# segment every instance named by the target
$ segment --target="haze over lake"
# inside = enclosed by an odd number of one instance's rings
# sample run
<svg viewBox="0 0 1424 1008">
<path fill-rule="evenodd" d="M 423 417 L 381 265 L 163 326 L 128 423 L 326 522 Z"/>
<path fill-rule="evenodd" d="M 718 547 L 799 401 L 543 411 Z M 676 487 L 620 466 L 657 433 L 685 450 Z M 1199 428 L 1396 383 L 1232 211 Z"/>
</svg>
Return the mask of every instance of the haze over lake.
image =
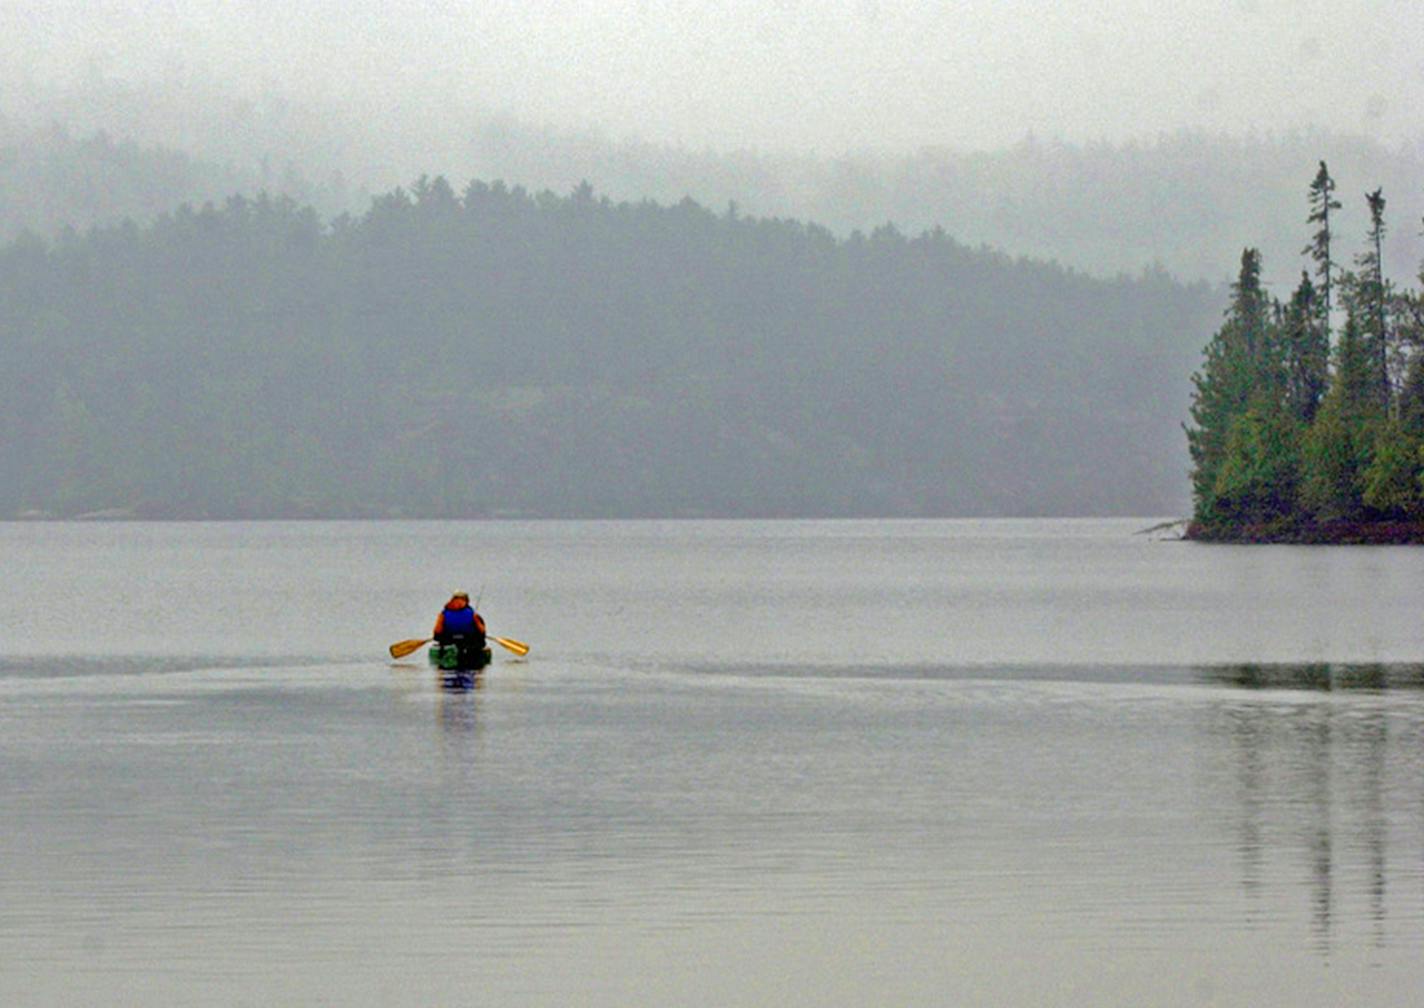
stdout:
<svg viewBox="0 0 1424 1008">
<path fill-rule="evenodd" d="M 1204 547 L 1137 536 L 1148 520 L 1029 522 L 0 524 L 0 801 L 9 827 L 0 835 L 0 997 L 7 1005 L 345 1003 L 821 1004 L 1408 1004 L 1421 982 L 1424 693 L 1424 633 L 1413 611 L 1424 585 L 1424 555 L 1415 550 Z M 442 691 L 422 661 L 389 662 L 384 645 L 423 632 L 453 587 L 481 590 L 491 631 L 533 644 L 526 662 L 502 652 L 475 691 Z"/>
<path fill-rule="evenodd" d="M 1424 7 L 1415 0 L 1071 0 L 954 5 L 923 0 L 490 0 L 0 2 L 0 1006 L 460 1005 L 1330 1007 L 1414 1005 L 1424 984 L 1424 554 L 1416 549 L 1203 546 L 1160 526 L 1191 511 L 1279 535 L 1290 516 L 1423 537 L 1424 356 L 1419 222 L 1424 216 Z M 502 650 L 470 688 L 448 689 L 420 654 L 392 662 L 388 645 L 427 634 L 441 603 L 459 588 L 476 598 L 492 633 L 530 643 L 526 660 Z"/>
</svg>

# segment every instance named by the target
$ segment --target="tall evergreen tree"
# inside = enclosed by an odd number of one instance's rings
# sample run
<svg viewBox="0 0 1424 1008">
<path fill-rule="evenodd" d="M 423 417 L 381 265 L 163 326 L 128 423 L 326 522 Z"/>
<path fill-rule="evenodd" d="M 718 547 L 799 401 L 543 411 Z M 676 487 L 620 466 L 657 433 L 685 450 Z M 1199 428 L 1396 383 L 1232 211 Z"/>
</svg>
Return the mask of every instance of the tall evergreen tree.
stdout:
<svg viewBox="0 0 1424 1008">
<path fill-rule="evenodd" d="M 1386 202 L 1380 188 L 1366 195 L 1371 221 L 1365 250 L 1357 259 L 1358 273 L 1354 276 L 1349 296 L 1355 300 L 1364 346 L 1370 364 L 1372 395 L 1381 408 L 1388 408 L 1390 401 L 1390 370 L 1391 346 L 1387 306 L 1390 294 L 1383 270 L 1382 251 L 1385 232 L 1384 213 Z"/>
<path fill-rule="evenodd" d="M 1302 271 L 1301 280 L 1282 314 L 1280 329 L 1286 379 L 1286 401 L 1289 412 L 1299 421 L 1307 424 L 1313 419 L 1326 392 L 1329 376 L 1329 336 L 1320 316 L 1317 291 L 1307 273 Z"/>
<path fill-rule="evenodd" d="M 1355 301 L 1347 299 L 1347 315 L 1336 349 L 1336 361 L 1331 387 L 1303 443 L 1301 498 L 1305 509 L 1318 520 L 1355 519 L 1362 516 L 1364 507 L 1364 475 L 1370 464 L 1378 427 L 1384 415 L 1377 401 L 1372 363 L 1361 328 Z"/>
<path fill-rule="evenodd" d="M 1412 436 L 1424 439 L 1424 354 L 1416 349 L 1407 366 L 1397 401 L 1397 415 L 1403 429 Z"/>
<path fill-rule="evenodd" d="M 1243 341 L 1246 361 L 1253 389 L 1262 389 L 1261 380 L 1273 378 L 1268 372 L 1273 363 L 1269 300 L 1261 281 L 1262 266 L 1260 252 L 1255 249 L 1246 249 L 1243 253 L 1237 280 L 1232 287 L 1233 298 L 1231 312 L 1239 324 L 1240 337 Z"/>
<path fill-rule="evenodd" d="M 1419 275 L 1421 289 L 1396 293 L 1391 299 L 1391 311 L 1399 355 L 1403 358 L 1399 369 L 1402 376 L 1396 402 L 1396 413 L 1404 430 L 1412 436 L 1424 440 L 1424 263 L 1420 264 Z"/>
<path fill-rule="evenodd" d="M 1205 359 L 1202 369 L 1192 376 L 1194 391 L 1190 409 L 1191 423 L 1185 428 L 1193 464 L 1192 479 L 1196 518 L 1208 524 L 1231 519 L 1230 511 L 1218 498 L 1218 480 L 1233 425 L 1255 402 L 1269 407 L 1270 390 L 1283 384 L 1272 379 L 1268 302 L 1260 280 L 1261 260 L 1259 251 L 1249 247 L 1243 251 L 1238 277 L 1232 288 L 1232 300 L 1225 321 L 1204 350 Z"/>
<path fill-rule="evenodd" d="M 1378 399 L 1375 367 L 1368 338 L 1361 321 L 1359 306 L 1348 298 L 1346 318 L 1335 352 L 1335 367 L 1327 400 L 1336 399 L 1342 415 L 1357 421 L 1378 418 L 1383 412 Z"/>
<path fill-rule="evenodd" d="M 1336 185 L 1329 173 L 1326 163 L 1322 159 L 1319 163 L 1318 171 L 1308 190 L 1309 209 L 1308 222 L 1317 225 L 1317 229 L 1303 252 L 1315 261 L 1320 284 L 1319 310 L 1328 330 L 1332 303 L 1332 282 L 1334 270 L 1331 254 L 1331 243 L 1330 212 L 1341 208 L 1341 203 L 1332 197 Z"/>
</svg>

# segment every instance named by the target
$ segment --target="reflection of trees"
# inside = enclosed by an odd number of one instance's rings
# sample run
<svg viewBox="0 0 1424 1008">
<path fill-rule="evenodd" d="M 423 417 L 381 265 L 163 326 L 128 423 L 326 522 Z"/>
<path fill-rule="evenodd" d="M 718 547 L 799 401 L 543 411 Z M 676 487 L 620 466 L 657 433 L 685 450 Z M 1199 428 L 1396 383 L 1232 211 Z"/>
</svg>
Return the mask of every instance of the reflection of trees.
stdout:
<svg viewBox="0 0 1424 1008">
<path fill-rule="evenodd" d="M 1290 689 L 1324 691 L 1403 689 L 1424 689 L 1424 664 L 1345 664 L 1309 663 L 1305 664 L 1247 664 L 1204 667 L 1198 670 L 1198 677 L 1206 682 L 1252 689 Z"/>
<path fill-rule="evenodd" d="M 1263 696 L 1234 698 L 1214 709 L 1214 724 L 1226 737 L 1235 787 L 1235 835 L 1241 862 L 1241 882 L 1253 923 L 1263 912 L 1271 873 L 1303 858 L 1310 899 L 1310 928 L 1317 950 L 1327 955 L 1340 928 L 1350 923 L 1341 913 L 1354 896 L 1367 902 L 1376 946 L 1386 942 L 1388 867 L 1387 773 L 1391 736 L 1383 691 L 1424 687 L 1424 666 L 1345 665 L 1231 665 L 1200 670 L 1203 680 L 1263 692 Z"/>
<path fill-rule="evenodd" d="M 1309 844 L 1312 886 L 1313 931 L 1322 952 L 1328 952 L 1332 921 L 1333 890 L 1332 869 L 1332 812 L 1331 771 L 1332 714 L 1327 705 L 1315 712 L 1304 727 L 1303 741 L 1307 756 L 1303 764 L 1309 796 L 1303 808 L 1314 820 L 1306 825 Z"/>
<path fill-rule="evenodd" d="M 1250 716 L 1246 708 L 1234 708 L 1227 712 L 1232 721 L 1231 736 L 1236 743 L 1235 763 L 1238 774 L 1240 811 L 1237 830 L 1238 846 L 1242 859 L 1242 884 L 1253 910 L 1263 881 L 1265 767 L 1261 734 L 1264 729 L 1259 718 Z"/>
<path fill-rule="evenodd" d="M 1385 903 L 1387 862 L 1386 855 L 1386 841 L 1388 822 L 1385 810 L 1384 772 L 1388 747 L 1388 728 L 1384 713 L 1376 710 L 1366 722 L 1364 764 L 1371 772 L 1367 773 L 1361 787 L 1362 809 L 1362 822 L 1368 843 L 1369 869 L 1368 891 L 1376 946 L 1382 946 L 1384 942 L 1386 908 Z"/>
</svg>

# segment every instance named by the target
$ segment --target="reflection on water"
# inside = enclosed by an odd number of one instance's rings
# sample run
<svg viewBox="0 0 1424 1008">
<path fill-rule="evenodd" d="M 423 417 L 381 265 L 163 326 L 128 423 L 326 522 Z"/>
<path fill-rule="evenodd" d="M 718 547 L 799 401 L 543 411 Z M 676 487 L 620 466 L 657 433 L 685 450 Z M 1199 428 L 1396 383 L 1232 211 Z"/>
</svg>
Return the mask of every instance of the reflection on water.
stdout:
<svg viewBox="0 0 1424 1008">
<path fill-rule="evenodd" d="M 1257 689 L 1348 690 L 1424 690 L 1424 664 L 1402 663 L 1255 663 L 1246 664 L 1206 665 L 1195 670 L 1200 681 Z"/>
<path fill-rule="evenodd" d="M 442 692 L 457 694 L 467 693 L 479 690 L 484 687 L 484 675 L 482 671 L 442 671 L 437 673 L 437 680 Z"/>
<path fill-rule="evenodd" d="M 1258 925 L 1267 918 L 1265 893 L 1269 885 L 1301 890 L 1310 905 L 1313 947 L 1327 957 L 1337 945 L 1340 907 L 1356 900 L 1364 907 L 1347 911 L 1368 918 L 1373 945 L 1383 947 L 1390 941 L 1389 910 L 1392 841 L 1398 835 L 1400 849 L 1394 852 L 1395 875 L 1414 876 L 1421 850 L 1418 828 L 1391 831 L 1390 808 L 1418 808 L 1424 719 L 1418 693 L 1424 686 L 1424 664 L 1314 664 L 1211 665 L 1194 670 L 1199 681 L 1257 691 L 1308 691 L 1264 693 L 1249 702 L 1226 701 L 1207 708 L 1211 733 L 1227 743 L 1219 750 L 1235 778 L 1234 815 L 1242 886 Z M 1306 885 L 1297 887 L 1270 875 L 1293 857 Z M 1417 901 L 1396 930 L 1417 927 Z"/>
</svg>

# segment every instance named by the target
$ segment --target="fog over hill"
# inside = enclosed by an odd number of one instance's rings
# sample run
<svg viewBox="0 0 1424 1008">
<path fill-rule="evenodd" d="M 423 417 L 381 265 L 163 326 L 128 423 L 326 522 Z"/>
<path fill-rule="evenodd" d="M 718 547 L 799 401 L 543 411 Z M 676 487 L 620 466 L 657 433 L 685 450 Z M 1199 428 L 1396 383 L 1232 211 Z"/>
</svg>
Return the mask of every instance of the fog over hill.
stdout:
<svg viewBox="0 0 1424 1008">
<path fill-rule="evenodd" d="M 1337 232 L 1347 246 L 1365 234 L 1364 192 L 1382 186 L 1391 203 L 1387 271 L 1402 281 L 1417 275 L 1414 241 L 1424 209 L 1424 147 L 1316 130 L 1240 137 L 1190 130 L 1139 141 L 1080 143 L 1032 137 L 986 152 L 931 146 L 906 154 L 852 152 L 832 156 L 743 149 L 725 152 L 614 138 L 595 129 L 561 130 L 468 108 L 414 107 L 359 108 L 264 92 L 249 98 L 204 77 L 135 85 L 96 76 L 61 87 L 30 86 L 24 102 L 0 98 L 0 239 L 28 227 L 43 234 L 131 216 L 140 222 L 181 202 L 222 201 L 231 192 L 287 194 L 327 214 L 365 212 L 370 196 L 427 173 L 500 180 L 564 193 L 583 180 L 617 200 L 693 198 L 707 206 L 816 221 L 843 236 L 890 222 L 911 231 L 940 226 L 961 241 L 1052 261 L 1104 277 L 1157 265 L 1187 280 L 1225 281 L 1243 245 L 1262 247 L 1268 281 L 1287 289 L 1297 275 L 1306 234 L 1304 190 L 1319 160 L 1327 160 L 1342 189 Z"/>
<path fill-rule="evenodd" d="M 1292 282 L 1305 228 L 1300 205 L 1318 159 L 1328 160 L 1345 204 L 1338 232 L 1347 243 L 1364 238 L 1363 194 L 1381 186 L 1390 200 L 1393 241 L 1386 268 L 1411 279 L 1417 268 L 1408 245 L 1424 215 L 1424 60 L 1408 40 L 1424 37 L 1424 8 L 1411 0 L 1184 0 L 1167 8 L 1120 0 L 950 5 L 912 0 L 724 0 L 526 0 L 465 5 L 389 0 L 146 3 L 0 0 L 0 163 L 34 156 L 35 132 L 57 125 L 80 143 L 98 133 L 191 160 L 234 190 L 284 192 L 327 212 L 365 212 L 367 198 L 424 174 L 486 178 L 565 193 L 583 179 L 616 200 L 693 198 L 707 206 L 817 221 L 842 235 L 892 222 L 909 231 L 940 225 L 961 241 L 1044 258 L 1105 277 L 1157 263 L 1187 280 L 1227 281 L 1243 244 L 1262 246 L 1268 279 Z M 0 181 L 6 234 L 21 215 L 45 230 L 62 207 L 17 209 L 45 188 L 30 171 L 23 186 Z M 173 187 L 178 199 L 222 198 L 203 180 Z M 77 202 L 72 213 L 82 227 L 96 207 Z M 131 201 L 142 222 L 152 201 Z"/>
<path fill-rule="evenodd" d="M 1193 0 L 1151 11 L 1133 0 L 953 6 L 905 0 L 702 4 L 679 0 L 431 5 L 414 0 L 156 4 L 0 1 L 0 357 L 7 367 L 0 509 L 72 513 L 112 507 L 154 514 L 948 514 L 1180 512 L 1187 502 L 1180 432 L 1189 376 L 1217 320 L 1242 246 L 1260 247 L 1268 290 L 1291 290 L 1308 235 L 1305 190 L 1320 160 L 1329 162 L 1343 206 L 1332 222 L 1342 265 L 1362 248 L 1365 192 L 1382 187 L 1389 201 L 1385 273 L 1413 279 L 1424 199 L 1424 63 L 1405 41 L 1424 33 L 1422 9 L 1403 1 Z M 479 455 L 406 450 L 459 433 L 457 418 L 482 432 Z M 362 481 L 374 459 L 399 480 Z"/>
</svg>

